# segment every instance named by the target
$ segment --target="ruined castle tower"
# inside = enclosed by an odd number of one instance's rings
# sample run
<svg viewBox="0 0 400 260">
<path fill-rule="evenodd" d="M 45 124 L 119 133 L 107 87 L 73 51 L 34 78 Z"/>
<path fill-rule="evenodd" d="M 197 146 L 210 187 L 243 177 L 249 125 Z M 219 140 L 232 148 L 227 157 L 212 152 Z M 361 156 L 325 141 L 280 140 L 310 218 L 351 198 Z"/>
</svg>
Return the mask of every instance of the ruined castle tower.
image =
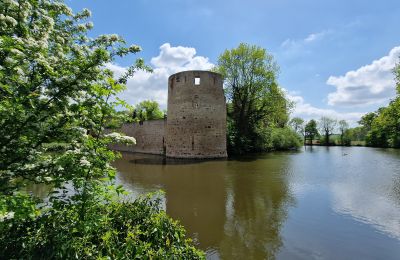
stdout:
<svg viewBox="0 0 400 260">
<path fill-rule="evenodd" d="M 165 136 L 166 148 L 166 156 L 177 158 L 210 158 L 227 157 L 226 146 L 226 104 L 223 89 L 223 80 L 220 74 L 207 71 L 185 71 L 170 75 L 168 82 L 168 116 Z"/>
</svg>

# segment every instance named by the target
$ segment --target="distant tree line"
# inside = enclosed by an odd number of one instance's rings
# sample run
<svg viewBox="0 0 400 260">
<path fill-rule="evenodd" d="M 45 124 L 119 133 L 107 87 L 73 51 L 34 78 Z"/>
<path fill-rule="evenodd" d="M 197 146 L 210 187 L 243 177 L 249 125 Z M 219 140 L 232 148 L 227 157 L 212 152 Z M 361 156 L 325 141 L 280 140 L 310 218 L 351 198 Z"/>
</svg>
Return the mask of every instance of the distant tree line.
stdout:
<svg viewBox="0 0 400 260">
<path fill-rule="evenodd" d="M 345 120 L 338 121 L 328 117 L 322 117 L 318 122 L 312 119 L 306 123 L 303 119 L 296 117 L 291 119 L 289 123 L 291 127 L 298 135 L 303 137 L 304 144 L 310 144 L 317 143 L 325 145 L 363 145 L 375 147 L 385 147 L 400 148 L 400 65 L 398 62 L 393 71 L 395 76 L 396 82 L 397 95 L 391 101 L 388 106 L 379 108 L 377 111 L 365 114 L 358 122 L 359 126 L 351 128 Z M 336 137 L 332 139 L 332 136 Z"/>
</svg>

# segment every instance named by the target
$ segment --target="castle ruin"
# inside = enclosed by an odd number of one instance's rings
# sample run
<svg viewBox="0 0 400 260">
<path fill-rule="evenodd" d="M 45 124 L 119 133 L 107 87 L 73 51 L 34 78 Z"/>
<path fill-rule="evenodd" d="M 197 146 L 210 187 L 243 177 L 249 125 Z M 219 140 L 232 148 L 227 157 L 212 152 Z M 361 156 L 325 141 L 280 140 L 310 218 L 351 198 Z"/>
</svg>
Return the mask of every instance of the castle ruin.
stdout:
<svg viewBox="0 0 400 260">
<path fill-rule="evenodd" d="M 199 71 L 184 71 L 171 75 L 168 80 L 168 101 L 167 106 L 168 116 L 166 119 L 146 121 L 141 123 L 125 123 L 120 130 L 124 134 L 135 137 L 137 142 L 136 146 L 113 145 L 113 149 L 125 151 L 164 155 L 171 158 L 220 158 L 227 157 L 226 144 L 226 105 L 223 87 L 223 80 L 220 74 L 208 71 Z"/>
</svg>

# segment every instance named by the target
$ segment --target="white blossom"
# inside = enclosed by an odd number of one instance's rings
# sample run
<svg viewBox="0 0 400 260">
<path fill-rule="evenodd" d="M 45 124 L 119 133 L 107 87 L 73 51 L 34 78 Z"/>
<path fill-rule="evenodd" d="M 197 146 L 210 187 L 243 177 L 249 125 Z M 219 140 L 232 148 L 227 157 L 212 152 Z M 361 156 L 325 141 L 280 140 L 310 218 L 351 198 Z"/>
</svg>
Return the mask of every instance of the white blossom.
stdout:
<svg viewBox="0 0 400 260">
<path fill-rule="evenodd" d="M 4 220 L 10 219 L 14 218 L 15 212 L 11 211 L 9 212 L 8 212 L 4 214 L 0 214 L 0 222 L 4 222 Z"/>
<path fill-rule="evenodd" d="M 114 133 L 106 134 L 105 136 L 106 138 L 110 138 L 113 142 L 119 143 L 134 144 L 135 146 L 136 142 L 136 139 L 133 137 L 122 135 L 120 133 L 112 132 Z"/>
<path fill-rule="evenodd" d="M 83 156 L 80 160 L 80 165 L 83 166 L 89 166 L 92 164 L 84 157 Z"/>
</svg>

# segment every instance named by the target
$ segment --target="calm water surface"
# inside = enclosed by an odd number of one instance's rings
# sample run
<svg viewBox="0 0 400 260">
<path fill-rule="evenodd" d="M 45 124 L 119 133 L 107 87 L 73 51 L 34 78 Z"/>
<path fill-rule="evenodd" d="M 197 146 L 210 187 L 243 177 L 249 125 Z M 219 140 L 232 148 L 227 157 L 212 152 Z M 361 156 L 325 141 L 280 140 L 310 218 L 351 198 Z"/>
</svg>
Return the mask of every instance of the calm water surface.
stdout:
<svg viewBox="0 0 400 260">
<path fill-rule="evenodd" d="M 164 206 L 168 214 L 182 223 L 199 248 L 205 250 L 209 259 L 264 259 L 268 258 L 287 259 L 400 259 L 400 150 L 364 148 L 358 147 L 347 148 L 337 147 L 307 147 L 307 150 L 294 153 L 272 153 L 226 160 L 202 161 L 183 161 L 165 160 L 161 157 L 138 154 L 123 154 L 123 158 L 115 163 L 118 170 L 118 181 L 136 195 L 161 189 L 165 191 Z"/>
</svg>

